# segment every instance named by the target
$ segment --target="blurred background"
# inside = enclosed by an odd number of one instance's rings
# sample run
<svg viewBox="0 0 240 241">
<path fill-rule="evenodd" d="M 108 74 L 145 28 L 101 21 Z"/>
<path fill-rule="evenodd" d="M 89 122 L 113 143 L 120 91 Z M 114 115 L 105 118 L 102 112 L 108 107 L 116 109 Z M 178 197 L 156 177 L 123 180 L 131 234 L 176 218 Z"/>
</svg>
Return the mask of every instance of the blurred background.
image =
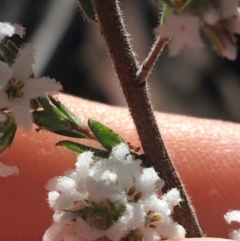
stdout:
<svg viewBox="0 0 240 241">
<path fill-rule="evenodd" d="M 0 21 L 18 23 L 27 28 L 25 40 L 15 36 L 14 40 L 20 45 L 24 42 L 31 42 L 36 50 L 36 76 L 49 76 L 61 82 L 66 93 L 112 105 L 125 106 L 125 101 L 115 74 L 113 70 L 111 61 L 99 32 L 97 25 L 86 21 L 79 9 L 76 0 L 0 0 Z M 240 122 L 240 58 L 233 62 L 220 58 L 209 46 L 198 51 L 186 48 L 175 58 L 168 57 L 167 47 L 164 51 L 149 79 L 149 89 L 155 110 L 172 113 Z M 151 0 L 120 0 L 127 27 L 131 35 L 131 41 L 140 63 L 144 60 L 150 48 L 154 38 L 153 31 L 158 24 L 159 7 Z"/>
</svg>

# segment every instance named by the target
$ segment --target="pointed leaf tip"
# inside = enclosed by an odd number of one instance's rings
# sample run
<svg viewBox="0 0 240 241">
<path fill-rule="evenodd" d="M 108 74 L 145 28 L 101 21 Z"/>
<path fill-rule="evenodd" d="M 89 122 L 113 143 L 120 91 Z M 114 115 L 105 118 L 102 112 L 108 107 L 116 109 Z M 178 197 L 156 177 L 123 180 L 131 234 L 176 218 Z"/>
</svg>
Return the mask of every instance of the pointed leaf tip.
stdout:
<svg viewBox="0 0 240 241">
<path fill-rule="evenodd" d="M 97 20 L 93 5 L 91 0 L 78 0 L 80 6 L 84 14 L 88 19 L 93 21 L 96 22 L 97 22 Z"/>
<path fill-rule="evenodd" d="M 88 125 L 92 132 L 96 138 L 100 143 L 103 147 L 110 151 L 111 151 L 113 147 L 121 143 L 125 143 L 124 139 L 119 136 L 106 126 L 97 121 L 90 119 L 88 121 Z"/>
<path fill-rule="evenodd" d="M 56 146 L 64 146 L 64 147 L 77 153 L 82 153 L 86 151 L 90 151 L 93 152 L 94 155 L 101 158 L 108 158 L 110 153 L 110 152 L 96 148 L 95 148 L 78 143 L 72 141 L 64 140 L 62 141 L 58 141 L 60 142 L 56 143 Z"/>
<path fill-rule="evenodd" d="M 16 133 L 17 127 L 16 123 L 8 116 L 6 114 L 7 119 L 4 122 L 0 123 L 0 134 L 1 132 L 0 141 L 0 153 L 2 153 L 5 149 L 10 147 L 12 143 Z"/>
</svg>

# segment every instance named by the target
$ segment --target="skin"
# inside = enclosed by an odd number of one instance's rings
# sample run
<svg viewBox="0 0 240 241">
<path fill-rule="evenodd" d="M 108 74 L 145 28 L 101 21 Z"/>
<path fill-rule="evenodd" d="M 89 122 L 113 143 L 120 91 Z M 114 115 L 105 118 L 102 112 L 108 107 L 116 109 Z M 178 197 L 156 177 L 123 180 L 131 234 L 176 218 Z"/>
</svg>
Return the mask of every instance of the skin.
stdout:
<svg viewBox="0 0 240 241">
<path fill-rule="evenodd" d="M 162 134 L 174 164 L 188 192 L 197 213 L 203 231 L 209 237 L 218 237 L 227 238 L 228 230 L 232 228 L 240 227 L 240 225 L 233 226 L 227 225 L 222 216 L 230 209 L 240 209 L 240 197 L 239 193 L 240 187 L 240 125 L 226 122 L 200 119 L 166 114 L 156 113 L 156 117 Z M 41 240 L 44 232 L 51 224 L 53 211 L 49 209 L 46 201 L 47 191 L 44 187 L 48 180 L 56 175 L 60 175 L 66 170 L 73 168 L 76 159 L 76 155 L 62 147 L 54 147 L 55 143 L 65 138 L 43 131 L 37 133 L 34 129 L 27 134 L 19 128 L 16 138 L 11 147 L 0 156 L 0 161 L 9 165 L 17 165 L 20 170 L 19 175 L 0 179 L 0 188 L 1 192 L 0 203 L 1 210 L 0 220 L 1 226 L 0 239 L 12 241 L 18 240 L 33 241 Z M 77 116 L 85 122 L 90 118 L 98 119 L 119 134 L 134 146 L 141 146 L 129 114 L 126 109 L 108 106 L 64 95 L 58 97 L 66 106 L 71 108 Z"/>
</svg>

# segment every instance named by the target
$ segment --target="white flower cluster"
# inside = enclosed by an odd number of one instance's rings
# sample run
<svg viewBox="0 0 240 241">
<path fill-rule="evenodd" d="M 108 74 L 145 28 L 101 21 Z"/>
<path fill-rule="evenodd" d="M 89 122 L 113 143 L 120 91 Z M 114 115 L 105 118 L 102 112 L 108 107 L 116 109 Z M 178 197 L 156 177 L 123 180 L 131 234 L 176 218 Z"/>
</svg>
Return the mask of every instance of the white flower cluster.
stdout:
<svg viewBox="0 0 240 241">
<path fill-rule="evenodd" d="M 76 170 L 68 171 L 64 176 L 56 177 L 49 181 L 47 185 L 48 192 L 48 201 L 50 206 L 55 212 L 53 218 L 55 223 L 44 233 L 43 241 L 63 241 L 81 240 L 88 241 L 105 240 L 103 241 L 135 240 L 156 241 L 162 238 L 181 238 L 185 236 L 185 231 L 183 227 L 172 220 L 171 215 L 174 206 L 179 204 L 181 200 L 180 195 L 177 189 L 172 189 L 166 195 L 161 195 L 162 182 L 153 168 L 141 168 L 141 160 L 136 160 L 130 155 L 128 146 L 124 143 L 114 147 L 109 159 L 101 159 L 94 157 L 92 152 L 84 152 L 78 157 L 76 165 Z"/>
<path fill-rule="evenodd" d="M 199 31 L 203 30 L 208 37 L 213 46 L 218 52 L 221 55 L 231 60 L 235 60 L 237 56 L 237 51 L 236 40 L 234 34 L 240 34 L 240 21 L 239 0 L 201 0 L 201 4 L 199 0 L 172 0 L 171 2 L 177 6 L 171 9 L 167 15 L 163 25 L 159 26 L 156 30 L 156 34 L 160 35 L 163 38 L 172 38 L 169 48 L 169 54 L 172 56 L 178 54 L 182 47 L 186 45 L 192 48 L 199 48 L 203 46 Z"/>
<path fill-rule="evenodd" d="M 31 130 L 32 124 L 32 117 L 30 111 L 30 103 L 32 99 L 52 93 L 61 90 L 61 85 L 54 80 L 46 77 L 37 79 L 33 77 L 34 52 L 31 46 L 27 45 L 20 49 L 17 55 L 15 62 L 12 64 L 0 61 L 0 110 L 7 109 L 12 113 L 17 124 L 23 127 L 27 131 Z M 15 24 L 3 23 L 0 22 L 0 46 L 4 45 L 3 41 L 5 37 L 10 37 L 14 34 L 17 34 L 21 37 L 23 37 L 25 33 L 25 29 L 19 25 Z M 5 176 L 18 173 L 17 167 L 11 167 L 5 165 L 0 162 L 0 176 Z M 5 121 L 6 117 L 1 111 L 0 114 L 0 122 Z M 0 54 L 2 54 L 1 49 L 0 50 Z"/>
<path fill-rule="evenodd" d="M 227 223 L 238 222 L 240 223 L 240 210 L 232 210 L 234 211 L 230 211 L 225 214 L 224 217 L 227 222 Z M 240 229 L 236 230 L 233 230 L 229 233 L 229 237 L 234 240 L 239 241 L 240 241 Z"/>
</svg>

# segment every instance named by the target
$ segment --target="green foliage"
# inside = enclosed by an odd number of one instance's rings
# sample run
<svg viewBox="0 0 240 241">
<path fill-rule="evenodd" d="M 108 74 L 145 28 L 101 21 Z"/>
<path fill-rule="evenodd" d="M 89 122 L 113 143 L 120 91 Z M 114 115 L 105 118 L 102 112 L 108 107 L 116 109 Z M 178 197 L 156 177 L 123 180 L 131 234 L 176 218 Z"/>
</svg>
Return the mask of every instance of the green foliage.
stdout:
<svg viewBox="0 0 240 241">
<path fill-rule="evenodd" d="M 86 136 L 77 130 L 74 129 L 71 122 L 64 118 L 58 115 L 52 115 L 45 111 L 37 111 L 33 113 L 33 117 L 35 124 L 37 124 L 39 126 L 38 131 L 43 130 L 47 130 L 53 132 L 53 133 L 65 136 L 77 138 L 86 138 Z"/>
<path fill-rule="evenodd" d="M 0 138 L 0 153 L 2 153 L 5 149 L 10 147 L 13 141 L 17 128 L 16 124 L 8 115 L 4 114 L 7 118 L 5 121 L 0 123 L 0 133 L 2 134 Z"/>
<path fill-rule="evenodd" d="M 47 130 L 56 134 L 70 137 L 79 138 L 95 139 L 107 150 L 102 150 L 81 144 L 71 141 L 66 140 L 58 142 L 56 145 L 63 146 L 68 149 L 73 151 L 79 153 L 89 150 L 93 152 L 95 156 L 105 158 L 109 156 L 109 151 L 111 151 L 113 147 L 120 143 L 124 142 L 123 138 L 114 133 L 114 132 L 104 125 L 97 121 L 91 120 L 88 121 L 88 126 L 84 125 L 78 118 L 63 105 L 53 97 L 49 96 L 48 98 L 44 97 L 37 99 L 42 109 L 39 109 L 33 112 L 33 119 L 35 123 L 39 128 L 36 130 Z"/>
<path fill-rule="evenodd" d="M 64 146 L 64 147 L 77 153 L 82 153 L 86 151 L 90 151 L 93 152 L 94 156 L 96 156 L 102 158 L 108 158 L 110 153 L 110 152 L 103 150 L 95 148 L 78 143 L 71 141 L 63 140 L 65 141 L 61 141 L 55 144 L 58 146 Z"/>
<path fill-rule="evenodd" d="M 113 147 L 120 143 L 125 142 L 120 136 L 116 134 L 110 129 L 104 125 L 97 121 L 93 120 L 88 120 L 88 126 L 83 124 L 76 116 L 57 100 L 50 96 L 46 97 L 38 98 L 38 103 L 42 109 L 35 110 L 32 115 L 33 115 L 33 119 L 36 125 L 38 125 L 38 131 L 42 130 L 46 130 L 57 134 L 69 137 L 80 138 L 93 139 L 98 141 L 106 150 L 103 150 L 95 148 L 71 141 L 67 140 L 60 141 L 55 145 L 59 146 L 63 146 L 68 149 L 78 153 L 81 153 L 85 151 L 92 151 L 96 157 L 108 158 L 109 154 Z"/>
<path fill-rule="evenodd" d="M 110 129 L 104 125 L 97 121 L 89 119 L 91 120 L 88 121 L 88 125 L 94 135 L 101 145 L 109 151 L 111 151 L 113 147 L 121 143 L 126 142 L 120 136 L 115 133 Z"/>
<path fill-rule="evenodd" d="M 49 96 L 49 99 L 58 110 L 66 117 L 70 120 L 78 125 L 82 125 L 82 124 L 78 118 L 70 111 L 59 101 L 58 101 L 51 96 Z"/>
<path fill-rule="evenodd" d="M 83 12 L 87 19 L 88 18 L 90 20 L 95 21 L 93 22 L 97 22 L 97 20 L 93 5 L 91 0 L 78 0 L 80 6 Z"/>
<path fill-rule="evenodd" d="M 173 10 L 173 8 L 168 5 L 165 5 L 162 12 L 161 20 L 161 24 L 164 24 L 166 22 L 168 14 L 172 12 Z"/>
<path fill-rule="evenodd" d="M 176 3 L 172 0 L 162 0 L 163 4 L 164 3 L 168 6 L 172 8 L 176 8 L 177 7 Z M 156 0 L 159 1 L 161 0 Z"/>
<path fill-rule="evenodd" d="M 7 63 L 11 66 L 14 63 L 17 56 L 19 50 L 18 49 L 15 45 L 15 44 L 10 41 L 5 42 L 7 43 L 1 43 L 0 46 L 0 60 Z"/>
<path fill-rule="evenodd" d="M 70 137 L 79 138 L 92 138 L 90 132 L 87 127 L 80 122 L 74 114 L 69 111 L 58 101 L 51 97 L 47 98 L 46 97 L 42 98 L 38 98 L 38 100 L 43 109 L 44 110 L 37 110 L 33 112 L 33 119 L 35 123 L 39 128 L 36 130 L 47 130 L 56 134 Z"/>
</svg>

